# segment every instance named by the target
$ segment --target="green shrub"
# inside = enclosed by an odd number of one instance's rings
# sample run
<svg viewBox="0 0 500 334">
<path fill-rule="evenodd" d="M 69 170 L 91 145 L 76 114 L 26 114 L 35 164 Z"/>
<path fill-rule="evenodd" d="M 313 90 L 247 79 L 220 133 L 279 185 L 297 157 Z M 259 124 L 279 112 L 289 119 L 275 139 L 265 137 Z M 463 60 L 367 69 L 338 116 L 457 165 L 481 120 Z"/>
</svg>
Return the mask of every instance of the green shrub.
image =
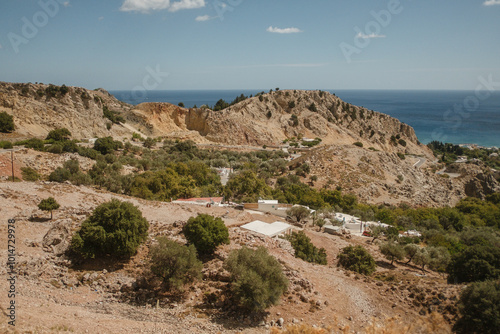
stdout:
<svg viewBox="0 0 500 334">
<path fill-rule="evenodd" d="M 359 147 L 363 147 L 363 143 L 359 142 L 355 142 L 355 143 L 352 144 Z"/>
<path fill-rule="evenodd" d="M 58 128 L 60 129 L 55 129 L 50 131 L 47 136 L 45 140 L 64 141 L 70 139 L 71 135 L 71 133 L 68 129 L 64 128 Z"/>
<path fill-rule="evenodd" d="M 0 132 L 1 132 L 5 133 L 14 131 L 15 127 L 14 125 L 13 116 L 10 115 L 5 112 L 0 112 Z"/>
<path fill-rule="evenodd" d="M 295 101 L 289 101 L 288 106 L 291 110 L 292 109 L 296 106 Z"/>
<path fill-rule="evenodd" d="M 94 150 L 98 151 L 102 154 L 105 155 L 123 147 L 122 143 L 118 141 L 114 141 L 112 137 L 102 137 L 104 138 L 99 138 L 95 141 L 94 146 Z"/>
<path fill-rule="evenodd" d="M 28 181 L 35 181 L 39 180 L 41 176 L 40 175 L 36 170 L 30 167 L 23 167 L 21 168 L 22 176 L 23 180 Z"/>
<path fill-rule="evenodd" d="M 63 147 L 60 143 L 56 143 L 51 145 L 46 149 L 47 152 L 55 154 L 61 154 L 63 151 Z"/>
<path fill-rule="evenodd" d="M 38 204 L 38 208 L 43 211 L 50 211 L 51 215 L 50 219 L 52 220 L 53 216 L 53 210 L 57 210 L 60 206 L 57 202 L 53 197 L 49 197 L 49 198 L 41 200 L 42 201 Z"/>
<path fill-rule="evenodd" d="M 231 252 L 224 264 L 224 268 L 230 272 L 231 276 L 230 288 L 235 300 L 240 306 L 253 311 L 262 311 L 270 306 L 278 303 L 280 298 L 286 290 L 288 286 L 288 281 L 282 271 L 280 263 L 272 256 L 268 254 L 267 249 L 260 247 L 255 251 L 245 247 Z"/>
<path fill-rule="evenodd" d="M 99 155 L 100 157 L 100 152 L 97 151 L 91 148 L 84 147 L 78 146 L 77 149 L 77 151 L 80 156 L 87 157 L 91 159 L 96 160 Z"/>
<path fill-rule="evenodd" d="M 17 143 L 15 144 L 19 145 L 23 145 L 27 148 L 29 148 L 40 151 L 43 151 L 45 147 L 45 144 L 43 140 L 35 138 L 31 138 L 31 139 Z"/>
<path fill-rule="evenodd" d="M 0 141 L 0 148 L 3 149 L 12 149 L 13 147 L 13 146 L 12 142 L 8 141 Z"/>
<path fill-rule="evenodd" d="M 229 244 L 229 235 L 228 230 L 221 218 L 215 218 L 212 216 L 205 214 L 201 214 L 196 217 L 191 217 L 183 228 L 182 231 L 189 243 L 194 245 L 199 254 L 209 255 L 213 253 L 217 247 L 222 244 Z"/>
<path fill-rule="evenodd" d="M 450 263 L 447 268 L 447 273 L 449 274 L 448 281 L 452 283 L 472 282 L 496 279 L 500 278 L 500 248 L 493 245 L 487 245 L 477 244 L 468 247 L 453 255 Z"/>
<path fill-rule="evenodd" d="M 71 246 L 71 250 L 76 254 L 84 258 L 94 258 L 98 256 L 110 255 L 114 257 L 129 257 L 135 254 L 139 246 L 147 237 L 149 225 L 139 209 L 129 202 L 124 202 L 114 199 L 100 205 L 95 209 L 90 217 L 83 222 L 80 230 L 76 232 L 72 239 Z"/>
<path fill-rule="evenodd" d="M 361 274 L 370 275 L 375 271 L 376 267 L 375 261 L 369 252 L 362 246 L 358 245 L 359 246 L 349 246 L 342 249 L 338 256 L 339 261 L 338 265 Z"/>
<path fill-rule="evenodd" d="M 405 140 L 401 139 L 400 138 L 398 142 L 401 146 L 406 147 L 407 145 L 407 144 Z"/>
<path fill-rule="evenodd" d="M 316 106 L 314 102 L 308 107 L 309 110 L 313 112 L 317 112 L 318 111 Z"/>
<path fill-rule="evenodd" d="M 180 290 L 185 284 L 201 278 L 202 262 L 198 260 L 196 250 L 193 245 L 186 246 L 178 243 L 165 237 L 160 237 L 157 244 L 150 249 L 151 265 L 151 271 L 157 276 L 163 279 L 164 283 L 170 288 Z"/>
<path fill-rule="evenodd" d="M 497 334 L 500 327 L 500 281 L 484 281 L 486 282 L 475 283 L 470 285 L 461 293 L 459 303 L 460 317 L 454 325 L 453 330 L 459 334 L 477 333 L 486 334 Z"/>
<path fill-rule="evenodd" d="M 67 181 L 71 178 L 71 173 L 66 169 L 61 167 L 57 167 L 49 176 L 49 181 L 53 182 L 57 182 L 61 183 Z"/>
<path fill-rule="evenodd" d="M 403 153 L 397 152 L 397 156 L 402 160 L 405 160 L 405 155 Z"/>
<path fill-rule="evenodd" d="M 115 111 L 109 110 L 107 106 L 103 106 L 103 117 L 106 118 L 111 121 L 111 122 L 116 124 L 125 123 L 125 119 L 123 118 L 119 112 Z"/>
<path fill-rule="evenodd" d="M 315 263 L 323 265 L 327 264 L 326 252 L 324 248 L 319 249 L 313 245 L 309 237 L 302 231 L 298 232 L 293 232 L 289 239 L 290 242 L 295 251 L 295 257 L 300 258 L 308 262 Z"/>
<path fill-rule="evenodd" d="M 143 146 L 147 148 L 152 148 L 156 143 L 157 142 L 153 139 L 148 137 L 143 143 Z"/>
</svg>

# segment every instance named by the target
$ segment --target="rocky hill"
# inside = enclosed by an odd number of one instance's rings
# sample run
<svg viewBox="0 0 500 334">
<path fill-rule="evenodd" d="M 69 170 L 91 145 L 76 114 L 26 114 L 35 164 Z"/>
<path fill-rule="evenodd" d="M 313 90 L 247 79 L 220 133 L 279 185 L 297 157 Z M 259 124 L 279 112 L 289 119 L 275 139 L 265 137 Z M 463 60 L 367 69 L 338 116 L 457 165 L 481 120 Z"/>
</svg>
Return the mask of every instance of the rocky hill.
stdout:
<svg viewBox="0 0 500 334">
<path fill-rule="evenodd" d="M 53 128 L 67 127 L 76 139 L 106 136 L 117 136 L 130 135 L 134 131 L 139 131 L 149 136 L 161 136 L 230 145 L 279 145 L 286 139 L 294 137 L 321 138 L 325 144 L 349 144 L 360 142 L 369 147 L 388 152 L 410 153 L 429 156 L 430 152 L 425 146 L 419 143 L 413 128 L 387 115 L 348 104 L 336 96 L 324 91 L 277 91 L 250 98 L 220 111 L 213 111 L 207 108 L 186 109 L 166 103 L 143 103 L 135 107 L 119 101 L 103 89 L 92 90 L 76 87 L 57 86 L 41 84 L 22 84 L 0 83 L 0 110 L 13 115 L 16 126 L 16 135 L 27 137 L 43 137 Z M 114 125 L 108 130 L 110 121 L 103 114 L 104 107 L 120 113 L 127 121 L 124 125 Z"/>
<path fill-rule="evenodd" d="M 92 90 L 76 87 L 57 86 L 41 84 L 17 84 L 0 82 L 0 112 L 4 111 L 13 116 L 16 130 L 10 137 L 19 138 L 45 137 L 50 130 L 63 127 L 68 128 L 71 132 L 74 138 L 80 139 L 107 136 L 120 136 L 131 134 L 131 130 L 122 126 L 114 125 L 108 130 L 107 125 L 110 121 L 102 116 L 104 106 L 121 113 L 128 110 L 132 107 L 119 101 L 103 89 Z"/>
<path fill-rule="evenodd" d="M 251 97 L 219 111 L 214 111 L 207 108 L 184 108 L 166 103 L 145 103 L 135 106 L 121 102 L 104 90 L 87 90 L 83 88 L 37 84 L 22 84 L 0 83 L 0 110 L 13 115 L 17 131 L 11 134 L 2 134 L 1 139 L 10 139 L 36 137 L 44 138 L 51 129 L 63 127 L 68 128 L 76 139 L 110 136 L 120 139 L 130 139 L 133 132 L 152 137 L 160 136 L 173 139 L 189 139 L 199 143 L 213 143 L 223 148 L 229 145 L 239 145 L 261 147 L 265 145 L 273 147 L 281 146 L 285 140 L 299 137 L 322 140 L 320 147 L 300 152 L 301 158 L 295 162 L 308 163 L 311 167 L 311 174 L 319 177 L 314 187 L 342 187 L 345 191 L 353 193 L 366 202 L 396 204 L 403 202 L 419 206 L 432 206 L 453 205 L 465 196 L 474 196 L 482 198 L 489 193 L 500 190 L 500 186 L 487 168 L 476 166 L 449 172 L 456 174 L 451 178 L 436 175 L 435 159 L 429 148 L 419 143 L 413 128 L 387 115 L 348 104 L 329 92 L 289 90 L 272 92 Z M 118 113 L 126 120 L 121 124 L 112 124 L 104 115 L 105 108 Z"/>
<path fill-rule="evenodd" d="M 336 96 L 324 91 L 287 91 L 276 91 L 250 98 L 220 111 L 213 111 L 207 108 L 187 109 L 164 103 L 148 103 L 140 104 L 129 113 L 129 118 L 144 125 L 152 135 L 160 135 L 181 136 L 206 140 L 220 144 L 243 145 L 279 145 L 286 139 L 294 137 L 321 138 L 325 144 L 351 144 L 359 141 L 365 146 L 389 152 L 409 153 L 429 156 L 430 152 L 425 146 L 419 143 L 413 128 L 390 116 L 346 103 Z"/>
</svg>

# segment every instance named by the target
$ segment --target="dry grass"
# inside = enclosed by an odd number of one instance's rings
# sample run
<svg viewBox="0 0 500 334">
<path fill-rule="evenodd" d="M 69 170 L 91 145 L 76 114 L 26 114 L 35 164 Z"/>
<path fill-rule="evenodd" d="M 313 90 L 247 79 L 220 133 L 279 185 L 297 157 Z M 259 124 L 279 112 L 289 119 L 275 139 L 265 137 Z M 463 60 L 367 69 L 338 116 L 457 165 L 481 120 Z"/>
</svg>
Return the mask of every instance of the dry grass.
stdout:
<svg viewBox="0 0 500 334">
<path fill-rule="evenodd" d="M 431 313 L 428 317 L 422 318 L 410 324 L 406 324 L 397 319 L 393 318 L 386 319 L 385 323 L 373 323 L 367 327 L 365 334 L 414 334 L 427 333 L 440 334 L 451 333 L 451 328 L 439 313 Z"/>
<path fill-rule="evenodd" d="M 404 324 L 401 320 L 394 318 L 387 319 L 383 322 L 373 323 L 368 326 L 365 330 L 359 333 L 372 334 L 422 334 L 426 333 L 441 334 L 446 334 L 451 333 L 451 328 L 439 313 L 433 313 L 427 317 L 422 318 L 411 324 Z M 332 327 L 326 328 L 319 328 L 304 324 L 292 325 L 288 326 L 284 329 L 274 328 L 271 329 L 271 334 L 321 334 L 338 333 L 338 331 L 334 331 Z M 351 329 L 347 326 L 340 329 L 340 333 L 349 333 Z"/>
</svg>

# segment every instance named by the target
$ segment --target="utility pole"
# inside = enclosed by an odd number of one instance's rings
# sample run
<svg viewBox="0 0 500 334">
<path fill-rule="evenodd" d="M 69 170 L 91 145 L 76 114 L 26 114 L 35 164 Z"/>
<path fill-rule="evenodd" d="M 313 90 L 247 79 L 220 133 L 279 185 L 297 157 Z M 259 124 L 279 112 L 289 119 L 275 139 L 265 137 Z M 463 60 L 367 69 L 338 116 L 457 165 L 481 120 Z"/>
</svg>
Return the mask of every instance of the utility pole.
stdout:
<svg viewBox="0 0 500 334">
<path fill-rule="evenodd" d="M 15 182 L 14 165 L 14 156 L 13 154 L 14 150 L 12 150 L 11 153 L 11 158 L 12 174 L 12 182 Z"/>
</svg>

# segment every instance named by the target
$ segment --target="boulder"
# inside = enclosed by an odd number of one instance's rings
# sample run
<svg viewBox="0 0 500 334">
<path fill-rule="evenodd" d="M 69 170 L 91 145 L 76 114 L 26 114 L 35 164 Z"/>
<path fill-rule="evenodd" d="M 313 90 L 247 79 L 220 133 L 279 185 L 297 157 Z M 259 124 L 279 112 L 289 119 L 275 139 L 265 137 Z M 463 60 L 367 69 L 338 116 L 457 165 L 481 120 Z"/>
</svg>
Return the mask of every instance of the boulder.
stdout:
<svg viewBox="0 0 500 334">
<path fill-rule="evenodd" d="M 58 256 L 64 254 L 68 248 L 70 244 L 71 240 L 70 236 L 70 232 L 71 220 L 63 220 L 55 223 L 48 231 L 43 238 L 42 244 L 44 249 L 48 249 L 56 255 Z"/>
</svg>

